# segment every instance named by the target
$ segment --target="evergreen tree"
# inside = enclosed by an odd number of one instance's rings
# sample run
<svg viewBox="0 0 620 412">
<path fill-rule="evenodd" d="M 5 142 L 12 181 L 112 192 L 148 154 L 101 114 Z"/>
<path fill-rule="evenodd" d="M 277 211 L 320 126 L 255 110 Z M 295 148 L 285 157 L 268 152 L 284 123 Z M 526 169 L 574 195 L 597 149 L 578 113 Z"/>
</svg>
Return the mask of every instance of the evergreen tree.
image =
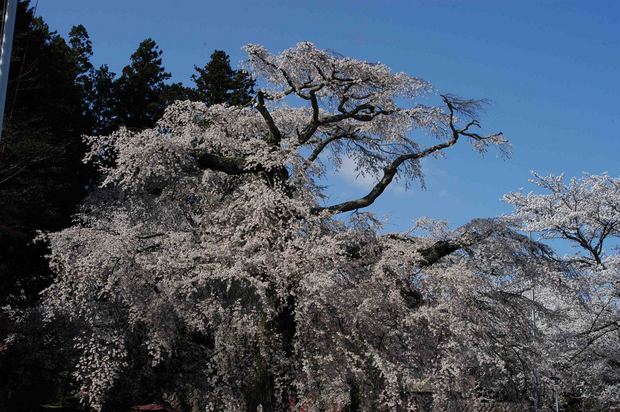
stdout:
<svg viewBox="0 0 620 412">
<path fill-rule="evenodd" d="M 153 39 L 148 38 L 140 43 L 139 47 L 131 56 L 131 63 L 123 68 L 120 78 L 115 83 L 115 89 L 118 99 L 114 112 L 117 122 L 130 128 L 135 128 L 139 129 L 153 126 L 158 118 L 162 115 L 165 108 L 165 102 L 163 98 L 163 93 L 166 88 L 165 81 L 171 77 L 170 73 L 166 72 L 162 64 L 162 52 Z"/>
<path fill-rule="evenodd" d="M 45 255 L 48 249 L 33 242 L 38 230 L 57 230 L 68 225 L 79 201 L 85 194 L 84 188 L 88 177 L 81 161 L 85 150 L 80 135 L 90 132 L 83 101 L 87 83 L 92 48 L 85 29 L 79 26 L 72 30 L 69 44 L 55 32 L 51 31 L 41 17 L 35 17 L 28 1 L 20 1 L 18 5 L 0 154 L 0 309 L 0 343 L 13 332 L 13 343 L 0 349 L 0 410 L 37 410 L 39 404 L 55 397 L 61 377 L 59 366 L 66 364 L 66 359 L 59 361 L 58 342 L 46 327 L 38 322 L 36 307 L 40 293 L 50 282 L 52 277 Z M 23 311 L 21 317 L 13 318 L 9 313 L 14 310 Z M 53 328 L 60 332 L 65 329 Z"/>
<path fill-rule="evenodd" d="M 249 102 L 253 93 L 254 81 L 248 73 L 242 70 L 233 70 L 230 65 L 230 60 L 228 55 L 222 50 L 215 50 L 211 56 L 211 60 L 202 68 L 194 66 L 197 73 L 192 76 L 192 80 L 196 83 L 196 99 L 204 102 L 208 105 L 226 103 L 230 105 L 243 105 Z"/>
<path fill-rule="evenodd" d="M 84 118 L 87 123 L 85 128 L 88 134 L 103 134 L 111 132 L 115 128 L 114 121 L 114 110 L 117 101 L 114 87 L 115 73 L 110 71 L 108 66 L 104 64 L 95 69 L 90 60 L 93 53 L 92 44 L 87 31 L 83 25 L 72 26 L 69 35 L 69 42 L 78 70 L 76 80 L 82 91 L 82 102 L 84 113 Z"/>
<path fill-rule="evenodd" d="M 83 116 L 82 91 L 78 77 L 89 64 L 87 52 L 80 55 L 85 59 L 78 59 L 75 51 L 56 33 L 51 31 L 42 19 L 35 17 L 28 1 L 21 1 L 18 6 L 2 143 L 0 147 L 0 239 L 1 303 L 10 296 L 30 301 L 36 298 L 42 286 L 37 279 L 47 273 L 46 264 L 39 249 L 31 245 L 36 230 L 54 230 L 67 226 L 77 204 L 84 194 L 84 170 L 81 160 L 83 153 L 81 135 L 89 131 Z M 28 285 L 34 281 L 38 286 Z"/>
<path fill-rule="evenodd" d="M 88 114 L 91 124 L 91 134 L 98 135 L 108 133 L 115 129 L 115 110 L 117 102 L 117 97 L 115 91 L 115 78 L 116 74 L 109 69 L 108 65 L 104 64 L 97 69 L 93 69 L 89 76 L 90 86 L 85 96 L 85 103 L 88 108 Z"/>
<path fill-rule="evenodd" d="M 90 61 L 93 54 L 92 43 L 85 27 L 82 24 L 72 27 L 69 33 L 69 44 L 78 68 L 79 74 L 82 75 L 87 73 L 94 67 Z"/>
<path fill-rule="evenodd" d="M 68 43 L 75 63 L 75 71 L 76 83 L 80 90 L 81 96 L 82 123 L 81 128 L 86 133 L 90 134 L 93 130 L 98 113 L 94 112 L 89 96 L 93 93 L 93 78 L 95 70 L 90 60 L 93 54 L 92 42 L 86 29 L 83 25 L 78 25 L 72 27 L 69 33 Z"/>
<path fill-rule="evenodd" d="M 190 100 L 195 101 L 197 100 L 196 93 L 195 89 L 184 86 L 182 83 L 178 82 L 167 85 L 165 85 L 162 91 L 161 98 L 163 103 L 166 107 L 171 104 L 178 100 Z"/>
</svg>

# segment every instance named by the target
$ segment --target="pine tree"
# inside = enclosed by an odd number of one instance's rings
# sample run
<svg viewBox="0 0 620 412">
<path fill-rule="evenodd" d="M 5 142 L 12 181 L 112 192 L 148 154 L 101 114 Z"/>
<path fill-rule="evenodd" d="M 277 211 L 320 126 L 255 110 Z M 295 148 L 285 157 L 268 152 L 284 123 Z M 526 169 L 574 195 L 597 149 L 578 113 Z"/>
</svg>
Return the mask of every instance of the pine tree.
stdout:
<svg viewBox="0 0 620 412">
<path fill-rule="evenodd" d="M 81 126 L 85 133 L 92 133 L 95 123 L 95 119 L 98 115 L 93 109 L 90 99 L 92 93 L 95 70 L 90 60 L 93 54 L 92 42 L 85 27 L 80 24 L 71 28 L 69 35 L 68 42 L 75 65 L 72 69 L 76 70 L 75 75 L 76 83 L 80 90 L 81 95 L 82 119 L 83 124 Z"/>
<path fill-rule="evenodd" d="M 208 105 L 226 103 L 230 105 L 243 105 L 249 102 L 253 93 L 254 81 L 248 73 L 242 70 L 233 70 L 230 65 L 230 60 L 228 55 L 222 50 L 215 50 L 211 56 L 211 60 L 202 68 L 194 66 L 197 73 L 192 76 L 192 80 L 196 83 L 196 99 L 204 102 Z"/>
<path fill-rule="evenodd" d="M 72 27 L 69 33 L 69 44 L 78 68 L 80 76 L 87 73 L 94 67 L 90 61 L 93 54 L 92 42 L 86 29 L 82 24 Z"/>
<path fill-rule="evenodd" d="M 98 135 L 108 133 L 115 129 L 114 113 L 116 105 L 117 99 L 115 92 L 115 73 L 111 71 L 108 66 L 104 64 L 97 69 L 93 70 L 90 78 L 91 86 L 86 96 L 86 102 L 89 107 L 89 114 L 91 121 L 91 134 Z"/>
<path fill-rule="evenodd" d="M 131 63 L 123 68 L 121 76 L 115 83 L 115 89 L 118 100 L 114 112 L 117 122 L 130 128 L 140 129 L 153 126 L 157 120 L 163 113 L 165 106 L 162 94 L 166 88 L 165 81 L 171 77 L 170 73 L 166 72 L 162 64 L 162 52 L 153 39 L 148 38 L 141 42 L 137 49 L 131 56 Z"/>
<path fill-rule="evenodd" d="M 196 90 L 190 87 L 185 86 L 180 82 L 165 85 L 162 91 L 161 98 L 164 105 L 167 106 L 173 103 L 178 100 L 186 100 L 197 101 Z"/>
</svg>

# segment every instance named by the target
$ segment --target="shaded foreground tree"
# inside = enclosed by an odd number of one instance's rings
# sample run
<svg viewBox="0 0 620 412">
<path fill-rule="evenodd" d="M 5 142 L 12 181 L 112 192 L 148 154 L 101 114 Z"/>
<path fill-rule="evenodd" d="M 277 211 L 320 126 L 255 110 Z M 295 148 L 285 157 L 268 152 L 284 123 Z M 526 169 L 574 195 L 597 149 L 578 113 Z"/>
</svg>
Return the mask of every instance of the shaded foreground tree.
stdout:
<svg viewBox="0 0 620 412">
<path fill-rule="evenodd" d="M 37 230 L 58 230 L 69 225 L 71 217 L 85 192 L 84 187 L 86 179 L 82 161 L 85 149 L 80 135 L 89 131 L 82 115 L 82 95 L 77 79 L 82 71 L 81 64 L 71 48 L 59 35 L 51 31 L 41 18 L 35 17 L 27 1 L 18 3 L 13 54 L 11 64 L 2 143 L 0 147 L 0 271 L 0 302 L 27 305 L 37 301 L 39 292 L 48 284 L 46 263 L 42 256 L 45 248 L 30 244 Z"/>
<path fill-rule="evenodd" d="M 58 348 L 67 346 L 61 344 L 62 332 L 52 337 L 53 325 L 41 325 L 36 306 L 40 300 L 40 292 L 51 284 L 52 273 L 44 256 L 48 251 L 46 245 L 33 243 L 38 230 L 57 231 L 70 225 L 72 215 L 84 196 L 88 175 L 82 161 L 86 149 L 80 134 L 91 133 L 85 118 L 81 82 L 82 76 L 88 69 L 89 45 L 86 41 L 67 44 L 64 39 L 50 29 L 40 17 L 36 17 L 28 1 L 19 1 L 18 6 L 5 112 L 5 120 L 0 151 L 0 410 L 28 410 L 54 396 L 56 390 L 67 378 L 58 373 L 67 361 Z M 75 32 L 76 38 L 84 39 L 83 33 Z"/>
<path fill-rule="evenodd" d="M 72 348 L 62 340 L 71 337 L 73 331 L 62 322 L 42 325 L 39 310 L 40 292 L 50 284 L 53 276 L 45 256 L 49 252 L 46 244 L 34 242 L 38 231 L 57 231 L 71 225 L 71 218 L 95 177 L 92 169 L 82 163 L 86 148 L 81 135 L 108 133 L 118 128 L 122 112 L 121 103 L 132 110 L 137 106 L 141 113 L 151 110 L 146 119 L 135 123 L 136 127 L 152 126 L 169 102 L 193 96 L 193 91 L 178 84 L 165 84 L 166 74 L 161 64 L 160 52 L 155 45 L 135 56 L 131 66 L 136 70 L 119 79 L 105 65 L 95 69 L 90 60 L 93 53 L 92 44 L 84 25 L 73 26 L 66 40 L 50 29 L 41 17 L 37 16 L 27 0 L 21 0 L 18 6 L 2 143 L 0 147 L 0 410 L 33 410 L 41 404 L 57 401 L 66 402 L 72 392 L 66 367 Z M 134 102 L 147 102 L 143 105 L 127 103 L 127 90 L 131 85 Z"/>
<path fill-rule="evenodd" d="M 477 220 L 453 232 L 439 222 L 422 221 L 407 235 L 381 235 L 377 221 L 362 209 L 373 204 L 396 178 L 408 183 L 423 180 L 422 159 L 441 155 L 460 142 L 470 142 L 478 152 L 495 145 L 505 152 L 508 141 L 500 134 L 479 135 L 477 113 L 482 103 L 449 95 L 436 96 L 437 105 L 421 104 L 432 89 L 426 81 L 389 70 L 387 66 L 334 56 L 308 43 L 302 43 L 274 56 L 258 45 L 246 46 L 250 71 L 263 82 L 248 107 L 179 102 L 169 107 L 155 127 L 137 132 L 124 128 L 106 137 L 90 137 L 91 149 L 88 159 L 100 165 L 105 177 L 100 188 L 87 198 L 74 226 L 49 235 L 50 262 L 58 277 L 46 292 L 45 311 L 51 317 L 69 318 L 80 331 L 75 347 L 82 355 L 75 369 L 83 397 L 93 408 L 115 410 L 130 404 L 160 402 L 184 410 L 284 410 L 290 407 L 308 410 L 409 410 L 419 404 L 421 393 L 432 393 L 435 410 L 445 410 L 466 399 L 471 406 L 489 399 L 513 401 L 532 398 L 532 382 L 554 378 L 540 366 L 550 350 L 530 316 L 534 308 L 539 320 L 551 323 L 570 300 L 563 267 L 545 246 L 529 240 L 499 220 Z M 325 205 L 322 180 L 330 167 L 338 168 L 344 156 L 353 159 L 359 173 L 375 176 L 377 184 L 363 197 Z M 544 285 L 545 302 L 531 300 L 526 293 L 534 283 Z M 346 220 L 336 216 L 354 211 Z M 304 105 L 291 106 L 294 97 Z"/>
</svg>

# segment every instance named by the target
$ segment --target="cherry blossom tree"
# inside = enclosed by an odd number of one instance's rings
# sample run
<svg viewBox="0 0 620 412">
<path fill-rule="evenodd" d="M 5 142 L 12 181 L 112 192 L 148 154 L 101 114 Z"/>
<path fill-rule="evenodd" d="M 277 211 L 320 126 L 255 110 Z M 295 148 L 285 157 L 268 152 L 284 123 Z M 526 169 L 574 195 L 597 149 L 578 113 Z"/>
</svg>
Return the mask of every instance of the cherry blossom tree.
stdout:
<svg viewBox="0 0 620 412">
<path fill-rule="evenodd" d="M 247 45 L 248 69 L 257 80 L 258 90 L 251 104 L 244 108 L 177 101 L 154 128 L 137 132 L 123 129 L 108 136 L 89 137 L 91 151 L 87 160 L 99 165 L 104 177 L 100 187 L 86 199 L 73 227 L 47 235 L 56 282 L 45 292 L 48 317 L 67 317 L 81 330 L 74 343 L 81 354 L 75 371 L 84 399 L 97 410 L 132 403 L 165 402 L 181 410 L 281 410 L 288 408 L 303 410 L 408 410 L 420 406 L 422 393 L 432 393 L 437 411 L 458 400 L 522 399 L 531 386 L 532 364 L 541 363 L 544 355 L 530 315 L 536 305 L 540 319 L 551 319 L 556 311 L 525 296 L 534 281 L 544 283 L 552 296 L 562 287 L 550 249 L 518 233 L 501 220 L 478 220 L 451 232 L 444 223 L 421 220 L 412 232 L 384 235 L 375 217 L 366 210 L 396 178 L 407 184 L 423 179 L 421 159 L 440 156 L 462 140 L 482 152 L 492 145 L 505 152 L 509 143 L 500 133 L 480 135 L 477 114 L 483 103 L 446 94 L 437 96 L 427 81 L 389 70 L 386 66 L 338 56 L 304 42 L 275 56 L 259 45 Z M 358 173 L 376 176 L 376 183 L 365 196 L 338 203 L 327 203 L 323 186 L 329 170 L 338 169 L 344 156 L 354 160 Z"/>
<path fill-rule="evenodd" d="M 552 327 L 551 339 L 555 338 L 556 369 L 566 382 L 565 391 L 593 403 L 591 408 L 601 408 L 608 402 L 620 402 L 620 255 L 618 246 L 620 237 L 620 178 L 614 178 L 607 175 L 586 175 L 581 179 L 572 178 L 567 183 L 562 175 L 542 176 L 535 173 L 532 182 L 545 191 L 541 194 L 517 192 L 505 196 L 505 200 L 514 206 L 515 211 L 512 217 L 523 230 L 537 233 L 542 239 L 568 242 L 575 249 L 573 253 L 557 259 L 569 276 L 570 286 L 574 293 L 573 303 L 562 322 Z"/>
</svg>

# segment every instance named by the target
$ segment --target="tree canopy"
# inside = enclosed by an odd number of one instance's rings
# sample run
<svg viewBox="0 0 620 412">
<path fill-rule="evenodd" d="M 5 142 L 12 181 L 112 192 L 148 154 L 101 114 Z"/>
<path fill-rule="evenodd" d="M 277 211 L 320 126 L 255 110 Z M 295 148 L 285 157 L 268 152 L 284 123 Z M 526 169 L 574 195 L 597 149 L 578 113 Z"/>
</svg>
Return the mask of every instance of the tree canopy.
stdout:
<svg viewBox="0 0 620 412">
<path fill-rule="evenodd" d="M 620 402 L 620 252 L 620 179 L 604 174 L 566 181 L 563 176 L 534 176 L 536 192 L 514 192 L 503 197 L 514 208 L 510 215 L 474 220 L 458 228 L 422 217 L 406 232 L 390 234 L 369 208 L 397 181 L 408 188 L 425 187 L 423 162 L 449 155 L 455 146 L 467 144 L 482 154 L 490 150 L 509 156 L 511 144 L 501 132 L 482 132 L 480 112 L 486 102 L 439 92 L 424 79 L 392 71 L 385 65 L 340 56 L 305 41 L 275 55 L 259 44 L 247 45 L 244 69 L 232 69 L 227 53 L 217 49 L 192 78 L 195 88 L 172 82 L 155 40 L 143 40 L 118 77 L 105 65 L 92 65 L 93 46 L 85 26 L 73 26 L 66 40 L 52 31 L 23 0 L 19 7 L 6 117 L 5 139 L 0 148 L 0 272 L 0 409 L 31 410 L 52 399 L 62 406 L 80 399 L 87 409 L 122 410 L 144 403 L 176 410 L 304 410 L 482 410 L 490 401 L 517 409 L 607 410 Z M 345 162 L 374 180 L 366 194 L 334 202 L 324 186 Z M 562 255 L 545 242 L 573 244 L 572 253 Z"/>
<path fill-rule="evenodd" d="M 435 97 L 436 105 L 425 103 L 433 88 L 422 79 L 391 71 L 385 66 L 333 55 L 307 42 L 274 55 L 259 45 L 247 45 L 249 67 L 261 86 L 249 106 L 212 105 L 187 101 L 171 105 L 154 128 L 137 131 L 124 128 L 104 138 L 92 137 L 89 159 L 99 164 L 105 177 L 100 188 L 88 197 L 75 226 L 49 236 L 52 265 L 59 277 L 45 294 L 48 314 L 69 317 L 80 324 L 78 375 L 83 396 L 96 408 L 136 401 L 157 401 L 184 410 L 286 409 L 289 405 L 310 410 L 357 408 L 363 410 L 406 410 L 423 405 L 425 393 L 431 393 L 435 410 L 454 409 L 459 401 L 473 406 L 487 400 L 551 404 L 554 392 L 582 396 L 602 405 L 615 399 L 609 356 L 594 373 L 600 395 L 584 392 L 566 360 L 584 347 L 580 340 L 596 339 L 612 357 L 619 340 L 592 335 L 600 321 L 613 330 L 615 323 L 595 317 L 600 287 L 588 289 L 588 301 L 570 276 L 570 262 L 557 257 L 550 248 L 518 233 L 519 224 L 529 224 L 521 208 L 512 219 L 477 220 L 452 231 L 445 224 L 422 219 L 408 234 L 385 234 L 371 213 L 364 212 L 396 178 L 409 182 L 423 179 L 421 159 L 442 154 L 461 141 L 482 152 L 495 145 L 505 154 L 509 143 L 501 133 L 481 134 L 477 112 L 480 102 L 446 94 Z M 377 182 L 364 197 L 326 204 L 321 179 L 345 157 L 354 159 L 358 172 L 375 175 Z M 508 200 L 521 206 L 521 195 L 509 195 Z M 588 329 L 578 322 L 598 318 Z M 335 217 L 353 211 L 346 220 Z"/>
<path fill-rule="evenodd" d="M 118 98 L 115 114 L 118 118 L 119 123 L 127 127 L 136 128 L 152 127 L 163 112 L 164 106 L 160 97 L 166 81 L 171 77 L 170 73 L 166 72 L 162 64 L 162 52 L 153 40 L 149 38 L 141 42 L 137 49 L 130 57 L 131 63 L 123 68 L 121 75 L 115 84 Z"/>
</svg>

